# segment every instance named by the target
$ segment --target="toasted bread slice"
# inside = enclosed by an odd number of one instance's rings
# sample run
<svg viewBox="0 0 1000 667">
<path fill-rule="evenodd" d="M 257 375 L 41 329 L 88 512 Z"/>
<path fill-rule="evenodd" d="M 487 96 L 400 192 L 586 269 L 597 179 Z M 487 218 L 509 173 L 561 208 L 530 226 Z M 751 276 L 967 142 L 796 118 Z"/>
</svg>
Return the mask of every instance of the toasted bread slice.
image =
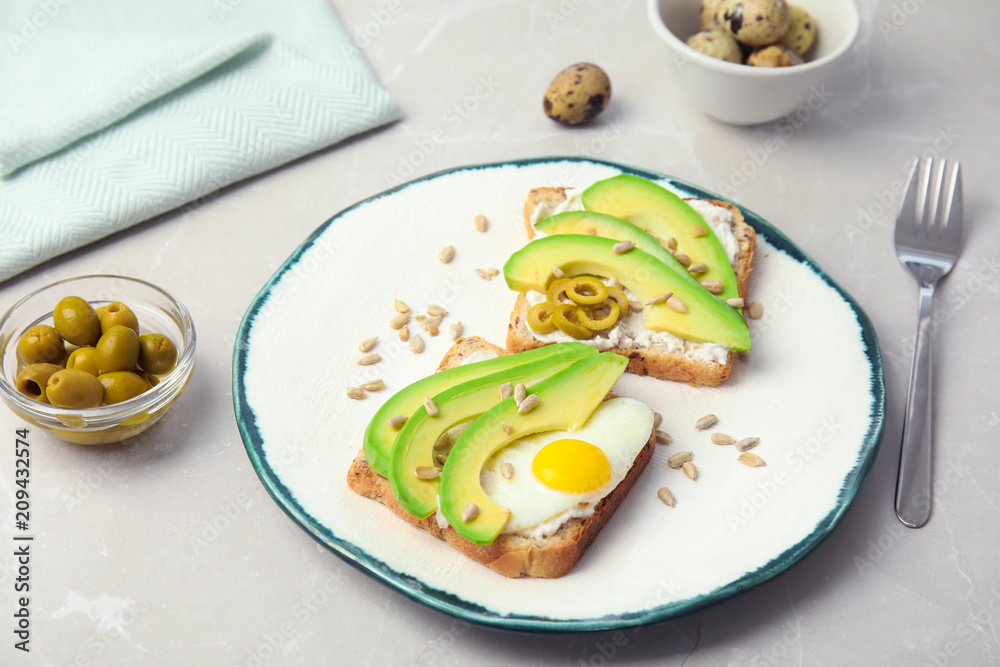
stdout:
<svg viewBox="0 0 1000 667">
<path fill-rule="evenodd" d="M 685 382 L 695 386 L 717 386 L 729 379 L 733 371 L 735 354 L 730 350 L 724 360 L 708 359 L 695 353 L 699 344 L 685 341 L 683 351 L 670 350 L 666 346 L 625 344 L 607 348 L 630 359 L 627 371 L 639 375 L 647 375 L 660 379 Z M 728 209 L 732 214 L 732 230 L 739 246 L 733 264 L 739 295 L 745 298 L 755 256 L 755 230 L 745 222 L 741 211 L 730 203 L 718 200 L 706 200 L 712 204 Z M 527 324 L 527 313 L 530 307 L 528 300 L 523 294 L 519 294 L 511 314 L 505 346 L 512 353 L 538 348 L 550 343 L 542 341 Z M 567 199 L 566 189 L 558 187 L 533 188 L 526 199 L 523 220 L 529 240 L 535 236 L 533 222 L 535 213 L 540 205 L 553 210 Z"/>
<path fill-rule="evenodd" d="M 373 470 L 365 460 L 363 452 L 359 452 L 349 470 L 347 478 L 348 486 L 358 494 L 383 504 L 408 523 L 423 529 L 435 536 L 446 541 L 468 557 L 508 577 L 559 578 L 570 571 L 621 504 L 653 456 L 655 441 L 655 430 L 636 457 L 631 468 L 623 480 L 597 504 L 591 517 L 571 519 L 562 525 L 556 533 L 546 538 L 536 539 L 514 534 L 502 534 L 490 545 L 478 545 L 465 540 L 450 527 L 439 527 L 435 515 L 422 520 L 409 514 L 397 503 L 388 480 Z M 500 355 L 508 354 L 505 350 L 477 337 L 466 337 L 458 340 L 444 357 L 438 371 L 458 365 L 471 354 L 478 351 L 490 351 Z"/>
</svg>

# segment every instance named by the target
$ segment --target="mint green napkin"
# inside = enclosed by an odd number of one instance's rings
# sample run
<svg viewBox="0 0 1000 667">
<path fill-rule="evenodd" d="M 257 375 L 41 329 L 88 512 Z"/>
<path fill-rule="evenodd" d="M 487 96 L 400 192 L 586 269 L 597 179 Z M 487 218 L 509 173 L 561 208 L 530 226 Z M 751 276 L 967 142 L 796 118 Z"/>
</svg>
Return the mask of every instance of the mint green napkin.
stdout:
<svg viewBox="0 0 1000 667">
<path fill-rule="evenodd" d="M 215 190 L 398 118 L 398 106 L 379 84 L 326 0 L 130 0 L 9 0 L 0 7 L 0 281 L 41 262 L 203 196 Z"/>
</svg>

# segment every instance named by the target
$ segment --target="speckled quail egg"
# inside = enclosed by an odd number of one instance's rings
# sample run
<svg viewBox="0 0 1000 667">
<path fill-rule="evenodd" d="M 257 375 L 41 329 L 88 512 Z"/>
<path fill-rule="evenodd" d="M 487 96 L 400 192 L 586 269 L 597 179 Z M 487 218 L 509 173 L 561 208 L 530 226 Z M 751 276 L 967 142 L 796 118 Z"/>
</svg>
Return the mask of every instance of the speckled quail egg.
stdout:
<svg viewBox="0 0 1000 667">
<path fill-rule="evenodd" d="M 700 52 L 715 58 L 738 64 L 742 63 L 742 53 L 739 45 L 733 36 L 727 31 L 720 28 L 700 31 L 687 40 L 687 45 Z"/>
<path fill-rule="evenodd" d="M 781 39 L 781 43 L 790 48 L 800 55 L 804 55 L 812 45 L 816 36 L 816 25 L 810 14 L 803 8 L 797 5 L 790 5 L 791 23 L 789 28 Z"/>
<path fill-rule="evenodd" d="M 545 93 L 543 107 L 547 116 L 563 124 L 576 125 L 584 122 L 596 116 L 607 107 L 611 94 L 611 85 L 607 74 L 599 66 L 588 63 L 576 63 L 561 71 L 551 83 Z"/>
<path fill-rule="evenodd" d="M 747 58 L 747 65 L 759 67 L 787 67 L 801 64 L 804 62 L 801 56 L 793 50 L 783 44 L 774 44 L 755 49 Z"/>
<path fill-rule="evenodd" d="M 717 11 L 722 0 L 702 0 L 700 16 L 700 30 L 706 30 L 718 27 L 715 19 Z"/>
<path fill-rule="evenodd" d="M 774 43 L 780 40 L 790 26 L 791 16 L 789 5 L 785 0 L 723 0 L 716 13 L 716 21 L 734 35 L 738 42 L 752 46 L 760 46 Z"/>
</svg>

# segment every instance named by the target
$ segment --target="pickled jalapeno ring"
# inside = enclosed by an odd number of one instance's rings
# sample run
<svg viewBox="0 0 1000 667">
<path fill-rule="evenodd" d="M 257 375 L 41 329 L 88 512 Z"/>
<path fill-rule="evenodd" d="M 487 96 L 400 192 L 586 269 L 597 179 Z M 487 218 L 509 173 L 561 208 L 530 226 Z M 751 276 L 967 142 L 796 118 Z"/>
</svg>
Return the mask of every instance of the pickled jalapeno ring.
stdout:
<svg viewBox="0 0 1000 667">
<path fill-rule="evenodd" d="M 601 303 L 608 298 L 608 289 L 600 280 L 592 276 L 576 276 L 568 280 L 569 284 L 565 287 L 566 295 L 575 303 L 581 305 L 592 305 Z"/>
<path fill-rule="evenodd" d="M 549 286 L 546 292 L 546 299 L 553 304 L 558 304 L 563 301 L 561 297 L 565 296 L 564 291 L 570 280 L 566 278 L 560 278 L 552 282 Z"/>
<path fill-rule="evenodd" d="M 544 301 L 533 306 L 528 310 L 527 320 L 531 329 L 539 333 L 550 333 L 556 329 L 556 325 L 553 319 L 556 307 L 552 302 Z"/>
<path fill-rule="evenodd" d="M 562 332 L 575 339 L 580 340 L 584 340 L 589 339 L 592 335 L 591 331 L 580 323 L 577 316 L 578 307 L 571 304 L 561 304 L 556 307 L 555 312 L 552 317 L 555 324 Z"/>
<path fill-rule="evenodd" d="M 612 327 L 618 321 L 620 310 L 618 304 L 614 299 L 608 298 L 603 302 L 595 306 L 581 306 L 576 313 L 578 319 L 583 326 L 592 331 L 596 331 Z"/>
<path fill-rule="evenodd" d="M 619 310 L 619 317 L 623 317 L 629 313 L 628 299 L 623 290 L 616 287 L 608 286 L 608 298 L 612 299 L 617 303 Z"/>
</svg>

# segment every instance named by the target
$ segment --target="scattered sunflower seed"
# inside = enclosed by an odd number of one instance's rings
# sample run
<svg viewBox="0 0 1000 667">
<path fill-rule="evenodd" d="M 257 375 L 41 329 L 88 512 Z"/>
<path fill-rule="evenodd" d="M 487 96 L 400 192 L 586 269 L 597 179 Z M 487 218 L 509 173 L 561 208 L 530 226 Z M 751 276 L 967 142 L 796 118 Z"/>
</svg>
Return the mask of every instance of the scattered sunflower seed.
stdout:
<svg viewBox="0 0 1000 667">
<path fill-rule="evenodd" d="M 508 435 L 512 434 L 513 429 L 512 425 L 504 423 L 501 426 L 502 430 Z"/>
<path fill-rule="evenodd" d="M 414 474 L 418 479 L 427 480 L 433 479 L 439 476 L 440 472 L 439 468 L 431 466 L 417 466 L 414 470 Z"/>
<path fill-rule="evenodd" d="M 612 249 L 615 254 L 622 254 L 629 251 L 635 247 L 634 243 L 630 241 L 621 241 L 614 244 Z"/>
<path fill-rule="evenodd" d="M 408 345 L 411 352 L 417 354 L 421 353 L 424 348 L 424 344 L 423 340 L 420 335 L 416 334 L 410 337 Z"/>
<path fill-rule="evenodd" d="M 399 330 L 398 334 L 399 340 L 405 342 L 409 339 L 410 333 L 408 326 L 404 326 Z"/>
<path fill-rule="evenodd" d="M 514 394 L 515 403 L 519 406 L 526 396 L 526 388 L 524 384 L 519 383 L 514 387 L 513 396 Z"/>
<path fill-rule="evenodd" d="M 721 445 L 732 445 L 736 443 L 736 440 L 727 434 L 723 433 L 713 433 L 711 436 L 711 440 L 714 444 Z"/>
<path fill-rule="evenodd" d="M 628 307 L 630 311 L 640 312 L 644 310 L 644 306 L 641 302 L 633 300 L 629 300 L 628 303 Z"/>
<path fill-rule="evenodd" d="M 488 219 L 482 214 L 478 214 L 475 216 L 474 223 L 475 229 L 480 232 L 486 232 L 488 228 Z"/>
<path fill-rule="evenodd" d="M 476 268 L 475 271 L 477 275 L 481 278 L 485 280 L 491 280 L 492 278 L 486 270 L 481 268 Z"/>
<path fill-rule="evenodd" d="M 757 446 L 760 441 L 760 437 L 748 437 L 741 440 L 735 443 L 736 449 L 741 452 L 745 452 Z"/>
<path fill-rule="evenodd" d="M 682 464 L 681 468 L 687 477 L 692 480 L 696 480 L 698 473 L 697 468 L 694 463 L 690 461 L 687 461 Z"/>
<path fill-rule="evenodd" d="M 411 310 L 409 306 L 404 302 L 398 299 L 394 299 L 394 307 L 398 313 L 409 313 Z"/>
<path fill-rule="evenodd" d="M 478 506 L 474 503 L 470 503 L 464 507 L 461 514 L 461 518 L 464 523 L 470 522 L 475 519 L 479 512 Z"/>
<path fill-rule="evenodd" d="M 422 313 L 414 316 L 414 320 L 419 323 L 424 323 L 427 319 L 427 315 Z"/>
<path fill-rule="evenodd" d="M 388 424 L 392 429 L 397 430 L 401 429 L 404 426 L 408 419 L 407 415 L 396 415 L 388 418 Z"/>
<path fill-rule="evenodd" d="M 608 287 L 620 288 L 620 283 L 616 276 L 611 276 L 606 282 Z"/>
<path fill-rule="evenodd" d="M 720 280 L 708 280 L 701 283 L 703 287 L 711 293 L 717 295 L 722 293 L 722 285 Z"/>
<path fill-rule="evenodd" d="M 463 332 L 463 326 L 461 320 L 451 324 L 449 330 L 451 340 L 456 341 L 460 338 Z"/>
<path fill-rule="evenodd" d="M 751 467 L 762 467 L 766 465 L 765 461 L 757 455 L 751 452 L 743 452 L 738 458 L 739 461 L 744 464 Z"/>
<path fill-rule="evenodd" d="M 359 365 L 371 365 L 376 363 L 381 360 L 381 356 L 377 353 L 369 353 L 362 356 L 362 357 L 355 362 Z"/>
<path fill-rule="evenodd" d="M 515 470 L 513 466 L 510 462 L 504 461 L 499 467 L 499 472 L 504 478 L 510 480 L 513 476 Z"/>
<path fill-rule="evenodd" d="M 694 274 L 706 272 L 708 268 L 706 264 L 702 262 L 697 262 L 691 264 L 688 268 L 689 273 Z"/>
<path fill-rule="evenodd" d="M 681 467 L 686 462 L 691 461 L 693 455 L 693 451 L 685 450 L 687 451 L 682 451 L 675 454 L 668 459 L 668 466 L 675 469 Z"/>
<path fill-rule="evenodd" d="M 654 411 L 653 416 L 653 428 L 658 429 L 662 422 L 662 415 L 658 412 Z"/>
<path fill-rule="evenodd" d="M 564 271 L 560 268 L 552 264 L 551 269 L 553 275 L 556 279 L 560 279 L 565 277 Z"/>
<path fill-rule="evenodd" d="M 426 396 L 423 400 L 423 404 L 428 415 L 432 417 L 437 416 L 439 412 L 438 408 L 433 400 Z"/>
<path fill-rule="evenodd" d="M 539 399 L 537 394 L 531 394 L 518 404 L 517 414 L 524 414 L 529 412 L 539 404 Z"/>
<path fill-rule="evenodd" d="M 500 272 L 498 269 L 490 267 L 487 271 L 488 275 L 492 278 L 498 276 Z"/>
<path fill-rule="evenodd" d="M 667 301 L 673 296 L 673 292 L 668 292 L 655 296 L 649 299 L 644 305 L 656 305 L 661 304 Z"/>
<path fill-rule="evenodd" d="M 685 304 L 682 300 L 675 296 L 672 296 L 666 301 L 666 305 L 670 308 L 680 313 L 689 312 Z"/>
<path fill-rule="evenodd" d="M 664 445 L 668 445 L 672 444 L 672 436 L 668 433 L 659 429 L 658 428 L 655 432 L 657 442 Z"/>
<path fill-rule="evenodd" d="M 681 252 L 676 254 L 675 257 L 682 266 L 687 267 L 691 264 L 691 258 L 686 254 Z"/>
<path fill-rule="evenodd" d="M 359 351 L 366 353 L 370 351 L 374 347 L 378 340 L 377 336 L 365 339 L 361 342 L 358 347 Z"/>
<path fill-rule="evenodd" d="M 718 422 L 718 417 L 713 414 L 708 414 L 697 421 L 695 425 L 695 429 L 703 430 L 708 428 L 712 426 Z"/>
<path fill-rule="evenodd" d="M 758 301 L 751 301 L 749 304 L 749 315 L 751 319 L 760 319 L 763 315 L 764 309 L 762 303 Z"/>
<path fill-rule="evenodd" d="M 513 389 L 509 381 L 501 385 L 498 390 L 499 397 L 501 401 L 506 399 L 513 395 Z"/>
<path fill-rule="evenodd" d="M 440 251 L 438 258 L 440 262 L 444 263 L 448 263 L 452 261 L 455 255 L 455 250 L 452 245 L 448 245 Z"/>
<path fill-rule="evenodd" d="M 427 325 L 427 329 L 429 336 L 434 337 L 439 334 L 439 328 L 437 324 L 432 323 Z"/>
<path fill-rule="evenodd" d="M 426 311 L 428 315 L 442 317 L 448 314 L 448 311 L 442 307 L 435 304 L 432 304 L 427 307 Z"/>
<path fill-rule="evenodd" d="M 696 225 L 691 229 L 692 236 L 696 238 L 703 237 L 708 235 L 708 230 L 703 227 L 704 226 Z"/>
<path fill-rule="evenodd" d="M 666 505 L 670 507 L 674 507 L 676 502 L 674 494 L 666 487 L 662 487 L 657 491 L 657 495 L 660 500 Z"/>
<path fill-rule="evenodd" d="M 668 249 L 672 251 L 676 251 L 678 244 L 676 237 L 668 237 L 666 244 Z"/>
<path fill-rule="evenodd" d="M 379 391 L 383 389 L 385 385 L 383 379 L 376 379 L 361 383 L 359 387 L 366 391 Z"/>
<path fill-rule="evenodd" d="M 410 312 L 404 312 L 398 314 L 389 320 L 389 324 L 390 328 L 397 330 L 401 329 L 403 326 L 407 325 L 410 319 Z"/>
<path fill-rule="evenodd" d="M 596 228 L 588 228 L 584 231 L 586 235 L 596 236 Z"/>
<path fill-rule="evenodd" d="M 363 389 L 356 387 L 347 387 L 346 391 L 346 395 L 350 398 L 358 400 L 365 398 L 366 393 Z"/>
<path fill-rule="evenodd" d="M 734 308 L 744 308 L 744 298 L 732 298 L 727 300 L 727 304 Z"/>
</svg>

